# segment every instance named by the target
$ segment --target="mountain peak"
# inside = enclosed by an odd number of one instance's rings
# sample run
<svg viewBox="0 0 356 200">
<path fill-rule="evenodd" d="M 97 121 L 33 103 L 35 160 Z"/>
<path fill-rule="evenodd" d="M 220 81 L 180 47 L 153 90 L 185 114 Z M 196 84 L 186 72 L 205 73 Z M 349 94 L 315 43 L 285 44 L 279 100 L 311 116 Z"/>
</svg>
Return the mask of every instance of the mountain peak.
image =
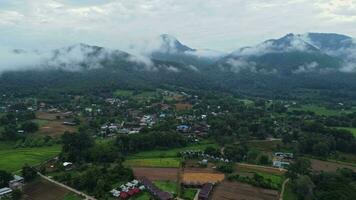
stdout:
<svg viewBox="0 0 356 200">
<path fill-rule="evenodd" d="M 161 48 L 163 51 L 175 53 L 173 52 L 182 52 L 189 51 L 193 51 L 195 50 L 183 44 L 175 37 L 171 35 L 167 34 L 161 34 L 160 36 Z"/>
</svg>

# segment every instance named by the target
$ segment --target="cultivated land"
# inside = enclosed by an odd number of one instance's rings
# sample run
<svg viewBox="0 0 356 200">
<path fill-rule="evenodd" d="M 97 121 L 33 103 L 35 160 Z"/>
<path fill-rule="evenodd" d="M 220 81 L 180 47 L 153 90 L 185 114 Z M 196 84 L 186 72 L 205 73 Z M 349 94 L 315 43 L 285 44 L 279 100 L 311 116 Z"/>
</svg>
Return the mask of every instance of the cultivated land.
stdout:
<svg viewBox="0 0 356 200">
<path fill-rule="evenodd" d="M 63 125 L 63 122 L 67 120 L 63 118 L 63 113 L 53 113 L 41 112 L 37 112 L 36 115 L 37 119 L 36 119 L 32 121 L 36 123 L 39 125 L 39 129 L 38 133 L 45 135 L 53 136 L 57 136 L 62 135 L 65 131 L 72 132 L 76 132 L 78 127 L 72 126 Z M 57 119 L 57 116 L 61 117 L 59 118 L 61 119 Z"/>
<path fill-rule="evenodd" d="M 356 128 L 344 127 L 335 127 L 338 128 L 350 131 L 356 138 Z"/>
<path fill-rule="evenodd" d="M 223 181 L 225 177 L 225 175 L 221 173 L 215 172 L 217 173 L 208 173 L 190 172 L 184 172 L 182 176 L 182 182 L 188 185 L 202 184 L 210 182 L 215 183 Z"/>
<path fill-rule="evenodd" d="M 344 113 L 351 113 L 356 110 L 353 109 L 351 110 L 332 109 L 330 109 L 322 106 L 314 105 L 303 105 L 299 108 L 292 108 L 289 110 L 295 110 L 308 111 L 313 112 L 318 115 L 332 116 L 333 115 L 340 115 Z"/>
<path fill-rule="evenodd" d="M 61 146 L 57 145 L 47 147 L 25 148 L 19 148 L 15 149 L 6 144 L 2 144 L 1 146 L 0 144 L 0 169 L 5 170 L 12 172 L 14 172 L 20 170 L 23 166 L 25 164 L 33 165 L 37 165 L 49 159 L 54 157 L 60 153 Z"/>
<path fill-rule="evenodd" d="M 25 188 L 24 189 L 24 200 L 77 200 L 82 199 L 74 195 L 68 190 L 62 187 L 60 187 L 52 183 L 42 179 L 38 179 L 33 182 L 26 184 Z"/>
<path fill-rule="evenodd" d="M 323 161 L 314 159 L 310 159 L 311 163 L 312 169 L 316 171 L 320 171 L 335 172 L 337 169 L 342 168 L 347 168 L 351 169 L 356 172 L 356 166 L 350 164 L 344 163 L 346 164 L 340 163 L 325 161 Z"/>
<path fill-rule="evenodd" d="M 269 190 L 256 187 L 246 184 L 237 182 L 233 182 L 225 181 L 221 183 L 216 187 L 215 188 L 212 197 L 213 200 L 277 200 L 279 195 L 278 196 L 278 191 L 273 190 Z"/>
<path fill-rule="evenodd" d="M 152 181 L 163 180 L 177 181 L 178 175 L 178 169 L 174 168 L 138 168 L 134 167 L 133 170 L 135 177 L 145 177 Z"/>
<path fill-rule="evenodd" d="M 145 159 L 134 159 L 126 160 L 124 163 L 125 166 L 136 167 L 153 167 L 172 168 L 176 168 L 180 166 L 180 159 L 176 158 L 149 158 Z"/>
</svg>

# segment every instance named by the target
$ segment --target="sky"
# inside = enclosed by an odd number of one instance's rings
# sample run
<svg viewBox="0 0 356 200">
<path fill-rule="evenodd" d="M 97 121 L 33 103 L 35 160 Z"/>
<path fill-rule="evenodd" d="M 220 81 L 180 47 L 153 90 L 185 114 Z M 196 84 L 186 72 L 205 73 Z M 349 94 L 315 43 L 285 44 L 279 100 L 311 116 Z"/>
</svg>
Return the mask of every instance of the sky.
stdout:
<svg viewBox="0 0 356 200">
<path fill-rule="evenodd" d="M 201 49 L 211 49 L 228 52 L 244 46 L 253 45 L 268 39 L 280 37 L 288 33 L 327 32 L 334 32 L 356 37 L 356 0 L 0 0 L 0 44 L 1 48 L 32 49 L 52 49 L 78 43 L 84 43 L 118 49 L 126 50 L 140 42 L 147 41 L 163 33 L 167 33 L 176 37 L 183 43 L 191 47 Z"/>
</svg>

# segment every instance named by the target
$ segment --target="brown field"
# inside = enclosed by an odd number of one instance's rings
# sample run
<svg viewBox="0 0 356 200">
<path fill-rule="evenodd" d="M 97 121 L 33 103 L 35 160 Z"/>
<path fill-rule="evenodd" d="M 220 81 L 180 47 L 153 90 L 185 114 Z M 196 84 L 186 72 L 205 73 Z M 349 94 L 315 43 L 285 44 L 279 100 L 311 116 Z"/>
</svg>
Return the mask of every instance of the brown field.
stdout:
<svg viewBox="0 0 356 200">
<path fill-rule="evenodd" d="M 44 125 L 40 127 L 39 132 L 39 133 L 47 135 L 54 136 L 60 135 L 67 131 L 70 132 L 74 132 L 78 129 L 76 127 L 72 126 L 68 126 L 61 124 L 64 122 L 60 121 L 50 121 Z"/>
<path fill-rule="evenodd" d="M 345 164 L 331 162 L 318 160 L 314 159 L 310 159 L 313 171 L 323 171 L 330 172 L 335 171 L 339 168 L 347 168 L 351 169 L 356 172 L 356 167 Z"/>
<path fill-rule="evenodd" d="M 196 185 L 194 184 L 198 185 L 210 182 L 211 183 L 216 183 L 224 180 L 225 176 L 224 174 L 220 173 L 211 173 L 193 172 L 184 172 L 182 176 L 182 182 L 185 184 L 192 185 L 190 184 Z"/>
<path fill-rule="evenodd" d="M 178 169 L 176 168 L 133 168 L 133 170 L 135 177 L 145 177 L 152 181 L 161 180 L 177 181 L 178 173 Z"/>
<path fill-rule="evenodd" d="M 56 120 L 56 116 L 61 116 L 62 118 L 62 114 L 60 113 L 54 113 L 42 112 L 38 112 L 36 113 L 36 117 L 37 119 L 46 120 Z"/>
<path fill-rule="evenodd" d="M 236 170 L 239 172 L 247 172 L 251 171 L 258 172 L 263 172 L 272 174 L 277 175 L 283 175 L 286 171 L 285 169 L 281 169 L 270 167 L 260 166 L 256 165 L 244 164 L 236 164 Z"/>
<path fill-rule="evenodd" d="M 277 200 L 279 196 L 277 191 L 273 190 L 269 190 L 256 187 L 246 184 L 237 182 L 233 182 L 225 181 L 218 185 L 214 188 L 212 196 L 212 200 Z"/>
<path fill-rule="evenodd" d="M 71 191 L 65 189 L 45 180 L 41 179 L 40 179 L 28 184 L 27 183 L 24 189 L 24 200 L 63 200 L 66 195 L 72 192 L 69 192 Z"/>
<path fill-rule="evenodd" d="M 175 107 L 177 111 L 189 110 L 190 109 L 194 106 L 193 105 L 185 103 L 178 103 L 174 105 L 176 106 Z"/>
</svg>

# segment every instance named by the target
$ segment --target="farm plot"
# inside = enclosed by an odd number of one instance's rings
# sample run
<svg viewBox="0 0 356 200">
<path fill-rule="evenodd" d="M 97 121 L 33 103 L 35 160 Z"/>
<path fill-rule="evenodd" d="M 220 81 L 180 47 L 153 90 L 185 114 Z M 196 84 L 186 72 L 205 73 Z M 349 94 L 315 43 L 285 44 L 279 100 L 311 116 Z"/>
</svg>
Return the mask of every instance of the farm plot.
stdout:
<svg viewBox="0 0 356 200">
<path fill-rule="evenodd" d="M 225 175 L 221 173 L 208 173 L 190 172 L 184 172 L 182 178 L 182 182 L 187 185 L 200 185 L 206 183 L 215 183 L 223 181 L 225 177 Z"/>
<path fill-rule="evenodd" d="M 76 127 L 63 125 L 62 123 L 64 123 L 61 121 L 49 121 L 49 122 L 41 126 L 39 130 L 39 133 L 51 136 L 57 136 L 62 134 L 67 131 L 70 132 L 74 132 L 78 129 Z"/>
<path fill-rule="evenodd" d="M 165 181 L 177 181 L 178 173 L 178 169 L 174 168 L 133 168 L 133 170 L 135 177 L 145 177 L 152 181 L 156 181 L 160 180 Z"/>
<path fill-rule="evenodd" d="M 337 163 L 333 162 L 323 161 L 314 159 L 310 159 L 312 168 L 315 171 L 322 171 L 331 172 L 335 171 L 340 168 L 347 168 L 351 169 L 356 172 L 356 168 L 355 166 L 351 166 L 346 164 Z"/>
<path fill-rule="evenodd" d="M 149 158 L 145 159 L 134 159 L 126 160 L 124 163 L 125 166 L 134 167 L 153 167 L 172 168 L 178 168 L 180 165 L 180 159 L 176 158 Z"/>
<path fill-rule="evenodd" d="M 220 184 L 214 189 L 212 199 L 215 200 L 269 200 L 277 200 L 279 196 L 278 191 L 273 190 L 269 190 L 256 187 L 247 184 L 236 182 L 231 182 L 225 181 Z"/>
<path fill-rule="evenodd" d="M 72 195 L 70 191 L 62 187 L 60 187 L 52 183 L 42 179 L 39 179 L 35 181 L 26 185 L 24 189 L 24 200 L 62 200 L 67 198 L 68 199 L 74 199 L 75 196 Z M 76 199 L 80 199 L 79 197 Z"/>
<path fill-rule="evenodd" d="M 5 149 L 0 149 L 0 169 L 5 170 L 12 172 L 19 170 L 22 168 L 24 164 L 35 165 L 42 163 L 42 162 L 51 158 L 59 154 L 60 152 L 60 148 L 59 144 L 54 146 L 46 147 L 31 148 Z"/>
</svg>

